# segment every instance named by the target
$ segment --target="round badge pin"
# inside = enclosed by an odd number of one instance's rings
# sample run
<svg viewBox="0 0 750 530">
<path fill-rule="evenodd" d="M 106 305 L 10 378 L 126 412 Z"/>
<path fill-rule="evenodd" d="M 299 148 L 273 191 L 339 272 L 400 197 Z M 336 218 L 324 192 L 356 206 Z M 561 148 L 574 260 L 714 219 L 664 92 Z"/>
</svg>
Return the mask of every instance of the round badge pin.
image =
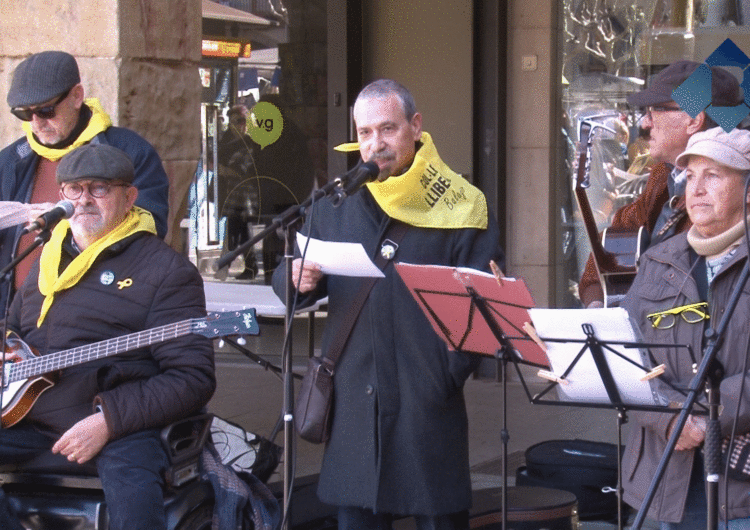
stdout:
<svg viewBox="0 0 750 530">
<path fill-rule="evenodd" d="M 115 280 L 115 276 L 114 272 L 107 270 L 109 271 L 105 271 L 101 274 L 100 279 L 101 284 L 106 285 L 111 285 L 114 281 Z"/>
<path fill-rule="evenodd" d="M 391 260 L 395 255 L 396 249 L 393 245 L 389 244 L 384 244 L 381 248 L 381 254 L 383 258 L 387 260 Z"/>
</svg>

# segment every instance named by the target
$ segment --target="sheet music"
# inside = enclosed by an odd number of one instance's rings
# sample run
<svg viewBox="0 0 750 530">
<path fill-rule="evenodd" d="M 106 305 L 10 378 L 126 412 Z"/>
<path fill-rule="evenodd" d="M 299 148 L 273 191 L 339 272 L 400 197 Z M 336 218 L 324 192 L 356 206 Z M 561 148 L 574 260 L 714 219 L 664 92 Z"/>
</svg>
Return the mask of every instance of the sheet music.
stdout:
<svg viewBox="0 0 750 530">
<path fill-rule="evenodd" d="M 601 341 L 636 342 L 640 340 L 638 330 L 632 325 L 626 310 L 622 308 L 584 309 L 547 309 L 531 308 L 529 313 L 540 339 L 587 339 L 581 325 L 588 323 L 593 327 L 596 338 Z M 656 391 L 654 380 L 640 381 L 650 368 L 646 354 L 637 348 L 629 348 L 622 345 L 610 345 L 609 347 L 639 365 L 644 366 L 646 370 L 636 366 L 603 347 L 604 354 L 624 403 L 632 405 L 664 405 Z M 611 403 L 591 353 L 588 349 L 565 378 L 568 384 L 558 384 L 557 388 L 560 400 L 594 403 Z M 575 358 L 586 345 L 582 342 L 559 342 L 545 341 L 552 373 L 559 377 L 568 369 Z"/>
</svg>

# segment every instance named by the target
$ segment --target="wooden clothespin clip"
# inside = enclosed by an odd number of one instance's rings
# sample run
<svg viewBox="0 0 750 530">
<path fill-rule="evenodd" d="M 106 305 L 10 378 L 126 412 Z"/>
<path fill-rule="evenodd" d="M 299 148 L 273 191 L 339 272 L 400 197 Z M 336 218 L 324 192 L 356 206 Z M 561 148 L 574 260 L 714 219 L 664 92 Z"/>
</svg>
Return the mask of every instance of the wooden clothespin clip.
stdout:
<svg viewBox="0 0 750 530">
<path fill-rule="evenodd" d="M 503 284 L 503 279 L 505 276 L 503 272 L 499 267 L 494 261 L 495 260 L 490 260 L 489 264 L 492 272 L 496 279 L 499 285 L 502 286 Z"/>
<path fill-rule="evenodd" d="M 569 385 L 569 381 L 563 378 L 557 376 L 553 373 L 549 371 L 545 370 L 540 370 L 537 372 L 537 376 L 544 379 L 564 385 Z"/>
<path fill-rule="evenodd" d="M 526 332 L 530 339 L 534 341 L 546 354 L 547 352 L 546 345 L 540 338 L 536 332 L 534 326 L 529 322 L 525 322 L 521 328 Z"/>
<path fill-rule="evenodd" d="M 640 381 L 644 382 L 664 374 L 665 370 L 665 364 L 660 364 L 654 368 L 649 372 L 640 378 Z"/>
</svg>

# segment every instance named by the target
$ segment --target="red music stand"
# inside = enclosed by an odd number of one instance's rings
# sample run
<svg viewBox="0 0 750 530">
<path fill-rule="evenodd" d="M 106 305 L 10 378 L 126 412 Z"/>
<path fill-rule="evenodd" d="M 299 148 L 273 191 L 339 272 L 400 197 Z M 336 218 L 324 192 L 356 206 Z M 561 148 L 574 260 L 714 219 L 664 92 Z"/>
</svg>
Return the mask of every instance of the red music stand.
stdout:
<svg viewBox="0 0 750 530">
<path fill-rule="evenodd" d="M 394 266 L 435 330 L 451 350 L 496 357 L 499 348 L 498 338 L 495 334 L 494 323 L 511 344 L 515 361 L 545 368 L 550 365 L 544 350 L 524 331 L 525 324 L 532 322 L 527 311 L 536 305 L 523 279 L 507 278 L 497 278 L 492 274 L 468 268 L 398 263 Z M 477 296 L 485 302 L 492 318 L 484 319 L 477 301 Z"/>
<path fill-rule="evenodd" d="M 451 350 L 494 357 L 501 361 L 501 378 L 503 390 L 502 429 L 502 529 L 507 527 L 507 460 L 509 436 L 507 428 L 507 362 L 512 361 L 524 387 L 526 386 L 518 364 L 525 364 L 542 368 L 549 366 L 545 352 L 524 330 L 530 322 L 528 309 L 535 306 L 524 280 L 498 277 L 492 274 L 468 268 L 396 263 L 395 267 L 436 332 L 446 343 Z"/>
</svg>

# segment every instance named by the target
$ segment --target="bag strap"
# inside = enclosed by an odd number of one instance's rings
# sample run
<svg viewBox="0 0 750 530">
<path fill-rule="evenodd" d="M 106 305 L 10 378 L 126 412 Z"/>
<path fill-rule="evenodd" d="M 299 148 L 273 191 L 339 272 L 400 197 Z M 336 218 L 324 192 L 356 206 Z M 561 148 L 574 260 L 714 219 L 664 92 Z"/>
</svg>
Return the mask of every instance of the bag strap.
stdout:
<svg viewBox="0 0 750 530">
<path fill-rule="evenodd" d="M 378 278 L 374 277 L 367 277 L 355 296 L 354 300 L 349 309 L 346 313 L 337 333 L 332 340 L 331 345 L 327 353 L 322 356 L 322 358 L 332 371 L 340 356 L 369 294 Z M 397 245 L 408 230 L 409 225 L 400 222 L 392 221 L 383 238 L 383 242 L 389 240 Z M 383 252 L 379 252 L 374 262 L 379 269 L 383 270 L 390 260 L 383 256 Z"/>
</svg>

